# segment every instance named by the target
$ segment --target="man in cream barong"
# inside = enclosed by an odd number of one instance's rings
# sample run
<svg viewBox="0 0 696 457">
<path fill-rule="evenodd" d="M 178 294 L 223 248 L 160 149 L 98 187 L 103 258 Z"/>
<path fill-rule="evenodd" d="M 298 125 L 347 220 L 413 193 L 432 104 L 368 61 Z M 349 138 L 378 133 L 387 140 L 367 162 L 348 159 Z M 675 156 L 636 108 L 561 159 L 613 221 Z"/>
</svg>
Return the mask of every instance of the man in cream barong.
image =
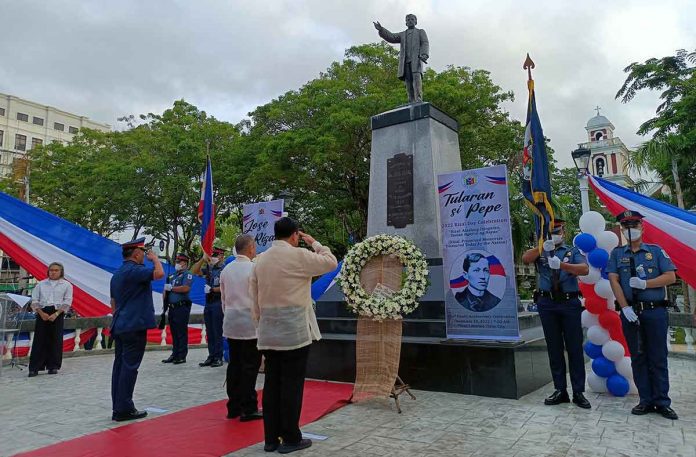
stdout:
<svg viewBox="0 0 696 457">
<path fill-rule="evenodd" d="M 282 453 L 288 453 L 311 446 L 311 440 L 303 439 L 299 425 L 307 360 L 311 343 L 321 338 L 311 299 L 311 288 L 312 278 L 334 270 L 337 266 L 337 260 L 328 247 L 323 246 L 312 237 L 300 231 L 297 222 L 288 217 L 283 217 L 274 224 L 275 240 L 271 248 L 258 257 L 250 278 L 250 292 L 252 299 L 252 317 L 257 322 L 258 348 L 265 356 L 265 377 L 263 397 L 263 412 L 265 443 L 264 450 L 271 452 L 277 450 Z M 299 247 L 300 240 L 311 246 L 314 252 Z"/>
</svg>

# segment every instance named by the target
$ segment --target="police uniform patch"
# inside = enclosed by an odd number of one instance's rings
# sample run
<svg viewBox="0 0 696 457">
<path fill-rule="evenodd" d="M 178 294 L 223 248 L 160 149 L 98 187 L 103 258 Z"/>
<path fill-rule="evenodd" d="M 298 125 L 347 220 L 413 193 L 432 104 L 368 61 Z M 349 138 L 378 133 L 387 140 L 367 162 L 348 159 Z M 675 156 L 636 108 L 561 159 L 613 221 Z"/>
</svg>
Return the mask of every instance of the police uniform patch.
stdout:
<svg viewBox="0 0 696 457">
<path fill-rule="evenodd" d="M 661 249 L 661 251 L 665 258 L 670 259 L 669 255 L 668 255 L 664 249 Z"/>
<path fill-rule="evenodd" d="M 652 273 L 653 272 L 653 268 L 648 268 L 648 273 Z"/>
<path fill-rule="evenodd" d="M 653 258 L 653 254 L 649 252 L 645 255 L 646 260 L 652 260 Z"/>
</svg>

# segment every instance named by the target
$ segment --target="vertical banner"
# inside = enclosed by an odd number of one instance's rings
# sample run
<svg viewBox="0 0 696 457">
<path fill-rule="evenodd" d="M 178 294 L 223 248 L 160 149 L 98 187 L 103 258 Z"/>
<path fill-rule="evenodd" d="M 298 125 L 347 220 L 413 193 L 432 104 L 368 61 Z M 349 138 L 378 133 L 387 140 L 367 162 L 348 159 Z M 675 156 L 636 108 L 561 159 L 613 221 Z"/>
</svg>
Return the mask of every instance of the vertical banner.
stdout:
<svg viewBox="0 0 696 457">
<path fill-rule="evenodd" d="M 444 268 L 446 321 L 447 337 L 452 339 L 519 340 L 519 329 L 517 311 L 517 296 L 510 219 L 506 167 L 502 165 L 438 175 L 438 186 Z"/>
<path fill-rule="evenodd" d="M 266 202 L 247 204 L 243 205 L 243 233 L 254 236 L 256 243 L 257 253 L 265 252 L 270 247 L 274 238 L 274 222 L 283 216 L 284 203 L 284 199 L 279 199 Z"/>
</svg>

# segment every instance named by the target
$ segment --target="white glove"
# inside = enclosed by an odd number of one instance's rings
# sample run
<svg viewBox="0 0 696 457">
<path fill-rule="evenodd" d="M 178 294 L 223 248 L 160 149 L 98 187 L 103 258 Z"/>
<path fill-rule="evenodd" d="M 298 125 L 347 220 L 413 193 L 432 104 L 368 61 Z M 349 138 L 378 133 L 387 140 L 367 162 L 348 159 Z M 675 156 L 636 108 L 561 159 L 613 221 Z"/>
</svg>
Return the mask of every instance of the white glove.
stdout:
<svg viewBox="0 0 696 457">
<path fill-rule="evenodd" d="M 211 292 L 211 288 L 210 286 L 206 284 L 204 287 L 204 290 L 205 294 L 209 294 Z"/>
<path fill-rule="evenodd" d="M 168 283 L 164 285 L 164 291 L 171 291 L 173 286 L 171 286 L 173 285 Z"/>
<path fill-rule="evenodd" d="M 548 258 L 548 264 L 551 269 L 556 270 L 560 269 L 561 264 L 561 260 L 556 256 L 554 256 Z"/>
<path fill-rule="evenodd" d="M 627 320 L 632 323 L 638 321 L 638 317 L 631 306 L 627 306 L 623 308 L 622 307 L 622 312 Z"/>
<path fill-rule="evenodd" d="M 647 285 L 647 281 L 643 279 L 641 279 L 637 277 L 631 277 L 629 281 L 629 284 L 631 288 L 641 289 L 642 290 L 646 289 Z"/>
<path fill-rule="evenodd" d="M 546 251 L 552 251 L 554 250 L 556 246 L 553 240 L 545 240 L 543 244 L 543 250 Z"/>
</svg>

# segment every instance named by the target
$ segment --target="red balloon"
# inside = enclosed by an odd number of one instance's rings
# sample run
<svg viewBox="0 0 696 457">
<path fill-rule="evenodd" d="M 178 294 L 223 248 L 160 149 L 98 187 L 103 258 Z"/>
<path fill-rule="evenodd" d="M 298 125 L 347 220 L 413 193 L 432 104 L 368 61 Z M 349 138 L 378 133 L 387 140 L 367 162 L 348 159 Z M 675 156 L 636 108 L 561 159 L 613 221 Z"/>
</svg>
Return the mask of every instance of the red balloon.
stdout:
<svg viewBox="0 0 696 457">
<path fill-rule="evenodd" d="M 585 297 L 585 307 L 590 313 L 600 315 L 607 310 L 607 300 L 598 296 L 592 297 Z M 608 328 L 605 329 L 609 330 Z"/>
<path fill-rule="evenodd" d="M 621 329 L 621 321 L 619 315 L 614 311 L 606 310 L 606 304 L 605 306 L 605 311 L 600 314 L 598 319 L 601 326 L 608 330 L 612 329 L 617 328 Z M 615 337 L 611 339 L 616 339 Z"/>
<path fill-rule="evenodd" d="M 605 329 L 609 332 L 609 333 L 612 340 L 615 340 L 621 343 L 624 347 L 626 346 L 625 341 L 625 339 L 621 326 L 616 326 L 618 327 L 613 327 Z"/>
<path fill-rule="evenodd" d="M 594 284 L 587 284 L 580 282 L 579 283 L 579 288 L 581 292 L 583 297 L 586 299 L 594 297 L 599 297 L 596 293 L 594 289 Z"/>
</svg>

